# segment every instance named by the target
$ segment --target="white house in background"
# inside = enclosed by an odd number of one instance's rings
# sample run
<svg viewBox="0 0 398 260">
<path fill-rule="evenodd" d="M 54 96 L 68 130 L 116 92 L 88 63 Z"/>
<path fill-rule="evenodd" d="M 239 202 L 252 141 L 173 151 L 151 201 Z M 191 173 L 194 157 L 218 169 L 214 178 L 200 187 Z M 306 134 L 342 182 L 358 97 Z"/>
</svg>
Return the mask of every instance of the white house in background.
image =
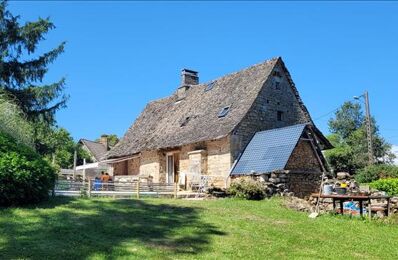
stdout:
<svg viewBox="0 0 398 260">
<path fill-rule="evenodd" d="M 92 178 L 100 175 L 102 171 L 107 172 L 112 176 L 113 174 L 113 167 L 107 163 L 101 162 L 101 158 L 106 154 L 109 149 L 108 140 L 108 135 L 102 135 L 99 142 L 87 140 L 88 139 L 79 139 L 79 143 L 82 147 L 91 157 L 91 163 L 87 163 L 76 167 L 76 173 L 81 174 L 84 178 L 88 177 Z"/>
</svg>

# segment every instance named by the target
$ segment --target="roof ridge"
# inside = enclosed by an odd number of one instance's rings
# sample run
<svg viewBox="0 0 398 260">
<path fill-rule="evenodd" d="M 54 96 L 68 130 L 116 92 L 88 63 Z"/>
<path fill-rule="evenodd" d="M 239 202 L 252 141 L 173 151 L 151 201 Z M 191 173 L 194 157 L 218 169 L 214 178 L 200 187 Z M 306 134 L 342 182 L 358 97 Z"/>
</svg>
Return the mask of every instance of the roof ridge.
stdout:
<svg viewBox="0 0 398 260">
<path fill-rule="evenodd" d="M 237 74 L 242 73 L 259 66 L 262 65 L 264 65 L 271 62 L 277 62 L 277 61 L 282 58 L 279 56 L 268 59 L 261 62 L 245 67 L 241 69 L 224 75 L 206 82 L 198 84 L 196 85 L 204 85 L 210 83 L 208 82 L 213 82 L 221 79 L 236 75 Z"/>
<path fill-rule="evenodd" d="M 82 138 L 79 140 L 84 141 L 88 141 L 94 143 L 103 144 L 99 141 L 93 141 L 88 139 Z"/>
<path fill-rule="evenodd" d="M 245 67 L 239 70 L 226 74 L 223 75 L 205 82 L 189 86 L 198 86 L 205 85 L 211 82 L 217 81 L 228 77 L 233 76 L 237 74 L 245 72 L 255 67 L 266 64 L 272 62 L 276 62 L 281 59 L 281 56 L 277 56 L 272 58 L 271 58 L 247 67 Z M 171 93 L 173 94 L 164 97 L 155 99 L 148 101 L 147 105 L 157 102 L 173 97 L 175 94 L 175 92 Z"/>
</svg>

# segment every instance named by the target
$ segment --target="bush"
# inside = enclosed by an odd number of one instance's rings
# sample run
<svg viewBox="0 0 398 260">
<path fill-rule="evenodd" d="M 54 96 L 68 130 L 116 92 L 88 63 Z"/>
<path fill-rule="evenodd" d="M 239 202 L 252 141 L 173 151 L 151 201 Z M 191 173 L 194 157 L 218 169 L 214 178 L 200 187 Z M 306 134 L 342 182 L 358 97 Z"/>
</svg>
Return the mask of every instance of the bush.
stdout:
<svg viewBox="0 0 398 260">
<path fill-rule="evenodd" d="M 56 176 L 55 171 L 48 162 L 43 159 L 34 151 L 29 147 L 17 143 L 15 139 L 3 133 L 0 133 L 0 205 L 3 206 L 18 205 L 38 202 L 47 198 L 49 194 L 49 190 L 53 187 Z"/>
<path fill-rule="evenodd" d="M 370 187 L 376 189 L 380 191 L 383 191 L 392 196 L 394 195 L 398 195 L 398 178 L 390 178 L 388 179 L 381 179 L 370 183 Z"/>
<path fill-rule="evenodd" d="M 260 200 L 265 198 L 266 194 L 265 190 L 266 188 L 263 183 L 249 179 L 239 179 L 233 182 L 232 182 L 230 186 L 227 191 L 228 194 L 235 197 L 248 199 L 249 200 Z"/>
<path fill-rule="evenodd" d="M 211 187 L 207 189 L 207 193 L 215 197 L 226 197 L 227 194 L 226 193 L 225 189 L 224 189 L 217 187 Z"/>
<path fill-rule="evenodd" d="M 398 167 L 393 165 L 380 164 L 378 165 L 373 165 L 365 167 L 365 168 L 360 170 L 356 175 L 356 180 L 360 183 L 369 183 L 376 180 L 386 178 L 398 178 Z"/>
</svg>

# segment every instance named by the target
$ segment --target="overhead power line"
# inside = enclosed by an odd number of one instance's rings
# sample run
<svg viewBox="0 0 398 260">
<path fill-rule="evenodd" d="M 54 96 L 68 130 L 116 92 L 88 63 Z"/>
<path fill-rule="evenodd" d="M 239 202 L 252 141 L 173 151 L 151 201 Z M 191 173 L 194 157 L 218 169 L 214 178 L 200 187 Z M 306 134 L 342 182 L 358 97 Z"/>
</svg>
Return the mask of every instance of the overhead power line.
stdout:
<svg viewBox="0 0 398 260">
<path fill-rule="evenodd" d="M 340 106 L 336 108 L 331 111 L 329 111 L 329 112 L 314 119 L 312 120 L 315 121 L 316 121 L 325 117 L 331 114 L 332 113 L 336 112 L 340 107 Z"/>
</svg>

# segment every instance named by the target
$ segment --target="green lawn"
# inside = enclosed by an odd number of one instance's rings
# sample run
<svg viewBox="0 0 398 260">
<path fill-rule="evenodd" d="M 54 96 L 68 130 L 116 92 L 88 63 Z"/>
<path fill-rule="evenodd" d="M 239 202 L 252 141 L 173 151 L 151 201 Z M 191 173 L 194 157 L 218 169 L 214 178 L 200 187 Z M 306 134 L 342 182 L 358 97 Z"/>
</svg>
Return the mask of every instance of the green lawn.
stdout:
<svg viewBox="0 0 398 260">
<path fill-rule="evenodd" d="M 225 199 L 206 201 L 195 201 L 163 199 L 124 200 L 102 199 L 80 199 L 58 198 L 35 207 L 25 208 L 0 209 L 0 259 L 46 259 L 50 258 L 65 259 L 104 259 L 127 258 L 183 259 L 187 258 L 212 259 L 299 258 L 398 259 L 398 226 L 334 216 L 323 216 L 316 219 L 309 219 L 307 214 L 293 211 L 282 207 L 280 198 L 261 201 L 249 201 L 230 199 Z"/>
</svg>

